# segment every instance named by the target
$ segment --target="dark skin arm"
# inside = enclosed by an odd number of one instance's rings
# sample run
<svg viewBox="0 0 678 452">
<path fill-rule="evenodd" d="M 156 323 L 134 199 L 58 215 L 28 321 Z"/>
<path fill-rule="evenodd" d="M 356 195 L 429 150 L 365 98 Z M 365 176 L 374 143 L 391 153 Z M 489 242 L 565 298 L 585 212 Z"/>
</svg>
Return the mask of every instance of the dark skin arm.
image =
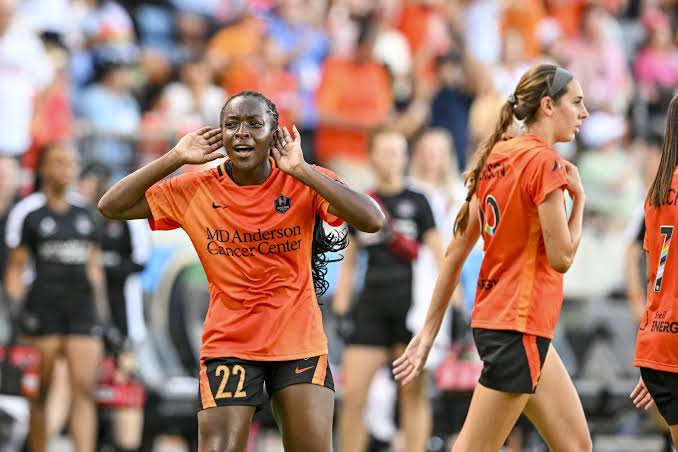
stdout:
<svg viewBox="0 0 678 452">
<path fill-rule="evenodd" d="M 215 160 L 224 156 L 217 150 L 222 146 L 220 129 L 213 129 L 206 127 L 183 137 L 171 151 L 122 179 L 107 191 L 98 203 L 98 209 L 107 218 L 114 220 L 125 220 L 149 218 L 152 213 L 146 200 L 145 193 L 152 185 L 174 172 L 185 164 L 200 164 Z"/>
<path fill-rule="evenodd" d="M 331 204 L 328 212 L 343 219 L 359 230 L 367 232 L 377 232 L 383 225 L 385 217 L 381 210 L 374 200 L 368 196 L 353 190 L 343 184 L 329 178 L 314 169 L 304 161 L 301 146 L 301 140 L 297 129 L 293 126 L 294 139 L 286 128 L 277 130 L 274 134 L 272 145 L 272 154 L 280 170 L 294 177 L 315 191 Z"/>
</svg>

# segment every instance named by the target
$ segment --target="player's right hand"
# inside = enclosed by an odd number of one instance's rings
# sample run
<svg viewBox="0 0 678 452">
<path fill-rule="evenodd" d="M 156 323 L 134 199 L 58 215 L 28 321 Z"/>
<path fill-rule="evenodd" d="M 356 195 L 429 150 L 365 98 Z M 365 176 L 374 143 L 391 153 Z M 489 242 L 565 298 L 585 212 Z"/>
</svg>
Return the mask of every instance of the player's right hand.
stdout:
<svg viewBox="0 0 678 452">
<path fill-rule="evenodd" d="M 403 385 L 407 384 L 416 378 L 420 374 L 423 369 L 433 344 L 433 339 L 425 335 L 420 332 L 411 340 L 403 354 L 392 363 L 394 367 L 393 371 L 395 379 Z"/>
<path fill-rule="evenodd" d="M 573 199 L 577 196 L 580 196 L 584 194 L 584 190 L 582 182 L 579 174 L 578 169 L 575 165 L 567 161 L 564 161 L 565 165 L 566 179 L 568 185 L 567 190 L 570 195 Z"/>
<path fill-rule="evenodd" d="M 224 154 L 218 150 L 223 146 L 221 130 L 218 128 L 204 127 L 196 131 L 187 134 L 177 143 L 173 150 L 178 156 L 182 164 L 202 164 L 224 157 Z"/>
</svg>

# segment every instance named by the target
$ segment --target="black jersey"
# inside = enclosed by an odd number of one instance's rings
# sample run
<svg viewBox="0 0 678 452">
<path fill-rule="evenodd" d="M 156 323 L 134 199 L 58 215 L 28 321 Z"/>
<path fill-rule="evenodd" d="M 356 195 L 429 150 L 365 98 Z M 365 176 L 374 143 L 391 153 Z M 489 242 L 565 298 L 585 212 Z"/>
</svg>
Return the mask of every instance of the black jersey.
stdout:
<svg viewBox="0 0 678 452">
<path fill-rule="evenodd" d="M 132 221 L 105 221 L 103 229 L 103 235 L 101 244 L 103 264 L 106 274 L 109 291 L 114 286 L 122 286 L 130 274 L 142 271 L 150 251 L 150 243 L 148 237 L 148 228 L 146 220 L 134 220 Z"/>
<path fill-rule="evenodd" d="M 63 212 L 57 212 L 50 208 L 43 193 L 35 193 L 18 202 L 11 211 L 7 222 L 6 243 L 10 249 L 26 245 L 32 254 L 35 273 L 35 278 L 29 293 L 29 300 L 63 302 L 68 299 L 91 297 L 91 286 L 86 273 L 86 267 L 92 246 L 99 245 L 101 238 L 101 226 L 91 211 L 73 195 L 68 197 L 69 208 Z"/>
<path fill-rule="evenodd" d="M 351 233 L 356 240 L 359 246 L 367 251 L 368 257 L 367 268 L 365 278 L 365 290 L 402 287 L 411 292 L 413 269 L 412 262 L 403 259 L 392 252 L 385 241 L 383 230 L 375 233 L 366 233 L 351 229 Z M 429 203 L 425 195 L 410 189 L 406 189 L 395 195 L 376 194 L 392 219 L 394 229 L 407 236 L 421 243 L 425 233 L 435 227 L 434 217 Z"/>
</svg>

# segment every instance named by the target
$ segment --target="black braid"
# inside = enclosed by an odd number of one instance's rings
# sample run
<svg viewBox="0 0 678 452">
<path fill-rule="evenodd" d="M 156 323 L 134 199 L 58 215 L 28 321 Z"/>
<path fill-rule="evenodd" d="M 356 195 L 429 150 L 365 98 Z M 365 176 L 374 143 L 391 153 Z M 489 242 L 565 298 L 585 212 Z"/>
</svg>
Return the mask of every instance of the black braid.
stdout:
<svg viewBox="0 0 678 452">
<path fill-rule="evenodd" d="M 339 255 L 335 258 L 329 258 L 326 253 L 340 251 L 344 249 L 348 246 L 348 230 L 339 231 L 335 230 L 328 234 L 325 230 L 322 219 L 316 214 L 312 245 L 312 264 L 311 262 L 313 280 L 317 297 L 320 297 L 328 290 L 329 284 L 325 278 L 327 273 L 327 265 L 332 262 L 337 262 L 343 259 L 343 255 Z"/>
<path fill-rule="evenodd" d="M 328 234 L 325 230 L 322 220 L 319 215 L 316 215 L 311 251 L 312 260 L 311 265 L 312 275 L 316 294 L 319 298 L 328 290 L 329 284 L 326 279 L 327 269 L 327 265 L 332 262 L 336 262 L 343 259 L 343 255 L 333 258 L 329 258 L 326 253 L 341 251 L 348 246 L 348 231 L 333 231 Z M 255 91 L 241 91 L 228 99 L 221 111 L 220 116 L 220 125 L 223 124 L 225 111 L 228 104 L 234 99 L 240 97 L 250 97 L 255 98 L 265 103 L 267 110 L 272 119 L 272 130 L 276 130 L 279 125 L 279 114 L 275 104 L 268 98 L 259 92 Z"/>
<path fill-rule="evenodd" d="M 220 127 L 223 123 L 224 119 L 225 110 L 228 104 L 234 99 L 240 97 L 250 97 L 255 98 L 264 102 L 267 109 L 267 113 L 270 114 L 273 121 L 272 128 L 275 132 L 279 125 L 279 114 L 277 110 L 276 105 L 268 98 L 261 93 L 260 92 L 248 90 L 249 91 L 242 91 L 230 97 L 226 102 L 222 108 L 220 115 Z"/>
</svg>

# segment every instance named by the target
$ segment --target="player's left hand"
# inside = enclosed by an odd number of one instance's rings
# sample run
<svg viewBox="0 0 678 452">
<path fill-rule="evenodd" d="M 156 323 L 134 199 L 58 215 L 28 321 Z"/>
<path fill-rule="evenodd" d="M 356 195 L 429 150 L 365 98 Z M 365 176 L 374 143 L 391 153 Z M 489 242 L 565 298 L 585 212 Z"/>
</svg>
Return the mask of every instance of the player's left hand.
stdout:
<svg viewBox="0 0 678 452">
<path fill-rule="evenodd" d="M 277 129 L 274 133 L 271 150 L 272 150 L 272 155 L 279 169 L 287 174 L 294 176 L 302 170 L 306 164 L 301 147 L 301 138 L 299 133 L 294 125 L 292 129 L 294 136 L 290 134 L 286 127 Z"/>
<path fill-rule="evenodd" d="M 632 399 L 635 406 L 642 409 L 647 410 L 654 405 L 654 401 L 641 377 L 637 385 L 634 389 L 630 395 L 631 400 Z"/>
</svg>

